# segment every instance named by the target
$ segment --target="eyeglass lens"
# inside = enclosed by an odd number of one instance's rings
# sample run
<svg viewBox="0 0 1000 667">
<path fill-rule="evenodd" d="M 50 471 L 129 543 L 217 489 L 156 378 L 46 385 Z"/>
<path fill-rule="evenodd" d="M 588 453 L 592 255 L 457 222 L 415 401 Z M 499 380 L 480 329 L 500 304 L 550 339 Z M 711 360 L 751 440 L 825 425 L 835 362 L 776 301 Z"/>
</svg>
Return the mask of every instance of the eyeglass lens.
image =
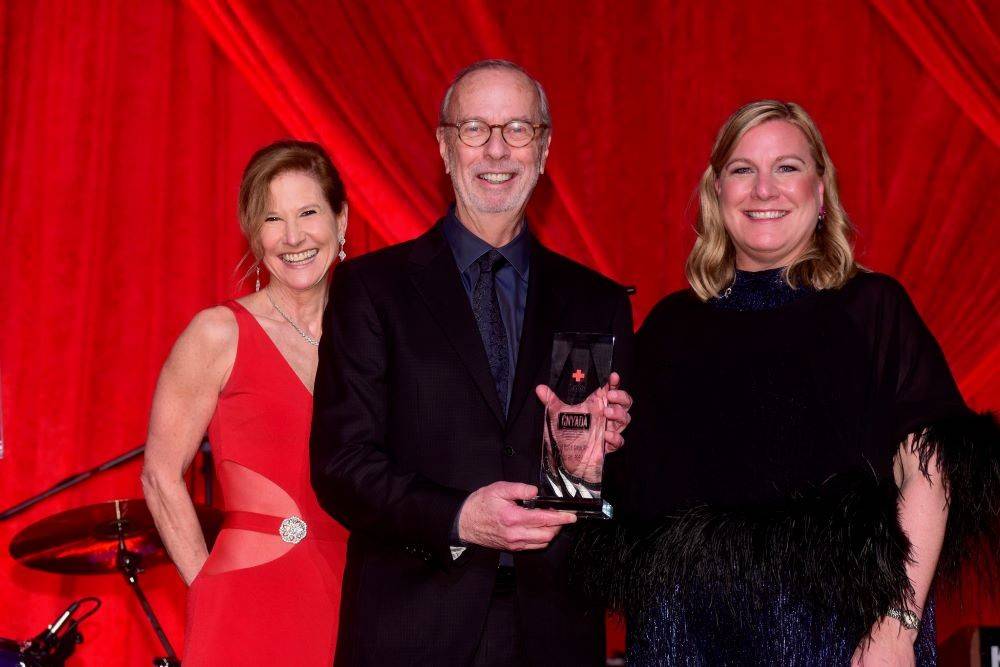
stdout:
<svg viewBox="0 0 1000 667">
<path fill-rule="evenodd" d="M 460 123 L 459 132 L 459 137 L 465 144 L 471 147 L 478 147 L 487 143 L 492 133 L 492 127 L 484 121 L 474 119 Z M 502 137 L 507 144 L 513 147 L 522 147 L 530 143 L 534 135 L 535 129 L 531 124 L 523 121 L 515 120 L 502 125 L 501 132 Z"/>
</svg>

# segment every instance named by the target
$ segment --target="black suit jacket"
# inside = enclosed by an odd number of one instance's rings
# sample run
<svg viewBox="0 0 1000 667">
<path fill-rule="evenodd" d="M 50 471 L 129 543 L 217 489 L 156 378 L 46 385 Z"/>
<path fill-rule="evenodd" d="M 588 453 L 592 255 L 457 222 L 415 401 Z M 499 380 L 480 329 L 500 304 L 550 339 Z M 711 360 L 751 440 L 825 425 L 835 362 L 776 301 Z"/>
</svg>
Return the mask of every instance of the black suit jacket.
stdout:
<svg viewBox="0 0 1000 667">
<path fill-rule="evenodd" d="M 343 591 L 336 665 L 462 665 L 471 660 L 484 625 L 500 552 L 472 545 L 456 562 L 450 555 L 450 532 L 461 505 L 471 491 L 500 480 L 538 484 L 543 407 L 534 395 L 535 384 L 546 383 L 554 331 L 608 332 L 617 335 L 616 368 L 625 375 L 631 353 L 632 329 L 631 307 L 623 287 L 532 242 L 526 310 L 508 414 L 504 419 L 484 349 L 457 266 L 439 224 L 419 238 L 342 263 L 335 272 L 320 345 L 311 446 L 312 484 L 323 507 L 351 530 Z M 603 611 L 576 597 L 567 584 L 565 564 L 575 529 L 564 530 L 545 550 L 515 554 L 517 596 L 527 657 L 531 664 L 603 665 Z"/>
</svg>

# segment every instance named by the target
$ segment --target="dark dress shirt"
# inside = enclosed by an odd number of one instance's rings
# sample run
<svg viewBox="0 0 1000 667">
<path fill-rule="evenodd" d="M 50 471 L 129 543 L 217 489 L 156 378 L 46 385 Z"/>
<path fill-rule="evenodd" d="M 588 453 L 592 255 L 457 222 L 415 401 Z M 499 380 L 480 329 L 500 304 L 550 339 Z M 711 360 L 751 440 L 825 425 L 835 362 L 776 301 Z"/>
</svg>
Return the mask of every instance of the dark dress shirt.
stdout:
<svg viewBox="0 0 1000 667">
<path fill-rule="evenodd" d="M 501 316 L 507 336 L 509 368 L 513 371 L 517 366 L 517 355 L 523 324 L 528 289 L 530 245 L 526 222 L 516 237 L 506 245 L 497 249 L 507 262 L 495 272 L 496 290 Z M 445 219 L 442 231 L 450 247 L 461 275 L 461 281 L 471 304 L 475 285 L 481 273 L 476 262 L 482 255 L 492 249 L 491 245 L 474 234 L 459 221 L 452 204 Z M 507 396 L 503 397 L 505 411 L 509 404 L 512 383 L 508 383 Z"/>
</svg>

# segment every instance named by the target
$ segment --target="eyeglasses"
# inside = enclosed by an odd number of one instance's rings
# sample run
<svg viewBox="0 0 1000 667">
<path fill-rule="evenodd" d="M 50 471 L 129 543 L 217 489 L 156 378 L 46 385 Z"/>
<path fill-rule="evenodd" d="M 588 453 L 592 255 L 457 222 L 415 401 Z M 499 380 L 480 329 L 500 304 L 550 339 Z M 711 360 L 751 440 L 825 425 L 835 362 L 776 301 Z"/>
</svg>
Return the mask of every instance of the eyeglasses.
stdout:
<svg viewBox="0 0 1000 667">
<path fill-rule="evenodd" d="M 480 147 L 486 144 L 490 139 L 494 129 L 500 129 L 503 140 L 511 147 L 525 147 L 534 139 L 538 130 L 548 128 L 548 124 L 535 124 L 520 120 L 513 120 L 501 125 L 497 124 L 491 125 L 480 119 L 470 119 L 456 123 L 442 123 L 439 127 L 449 127 L 457 129 L 459 138 L 464 144 L 470 147 Z"/>
</svg>

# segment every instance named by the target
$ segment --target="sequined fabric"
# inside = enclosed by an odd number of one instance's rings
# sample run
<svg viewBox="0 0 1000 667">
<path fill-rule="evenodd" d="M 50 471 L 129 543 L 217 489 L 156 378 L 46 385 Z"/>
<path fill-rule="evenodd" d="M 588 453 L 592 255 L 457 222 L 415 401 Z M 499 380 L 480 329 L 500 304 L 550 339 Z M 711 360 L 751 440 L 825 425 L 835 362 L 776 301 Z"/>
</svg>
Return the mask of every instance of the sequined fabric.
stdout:
<svg viewBox="0 0 1000 667">
<path fill-rule="evenodd" d="M 812 292 L 811 288 L 803 286 L 792 288 L 783 278 L 783 268 L 779 268 L 754 272 L 737 270 L 733 283 L 717 298 L 710 301 L 713 306 L 721 310 L 752 311 L 769 310 L 784 305 Z"/>
<path fill-rule="evenodd" d="M 729 604 L 706 604 L 699 607 L 689 599 L 686 606 L 671 596 L 666 597 L 661 605 L 642 618 L 629 618 L 627 664 L 636 666 L 731 667 L 781 666 L 786 667 L 848 667 L 859 640 L 858 634 L 842 628 L 837 619 L 814 611 L 784 593 L 776 592 L 773 598 L 756 605 L 746 600 L 730 599 Z M 931 667 L 937 664 L 934 601 L 929 597 L 924 613 L 921 628 L 914 648 L 916 667 Z"/>
</svg>

